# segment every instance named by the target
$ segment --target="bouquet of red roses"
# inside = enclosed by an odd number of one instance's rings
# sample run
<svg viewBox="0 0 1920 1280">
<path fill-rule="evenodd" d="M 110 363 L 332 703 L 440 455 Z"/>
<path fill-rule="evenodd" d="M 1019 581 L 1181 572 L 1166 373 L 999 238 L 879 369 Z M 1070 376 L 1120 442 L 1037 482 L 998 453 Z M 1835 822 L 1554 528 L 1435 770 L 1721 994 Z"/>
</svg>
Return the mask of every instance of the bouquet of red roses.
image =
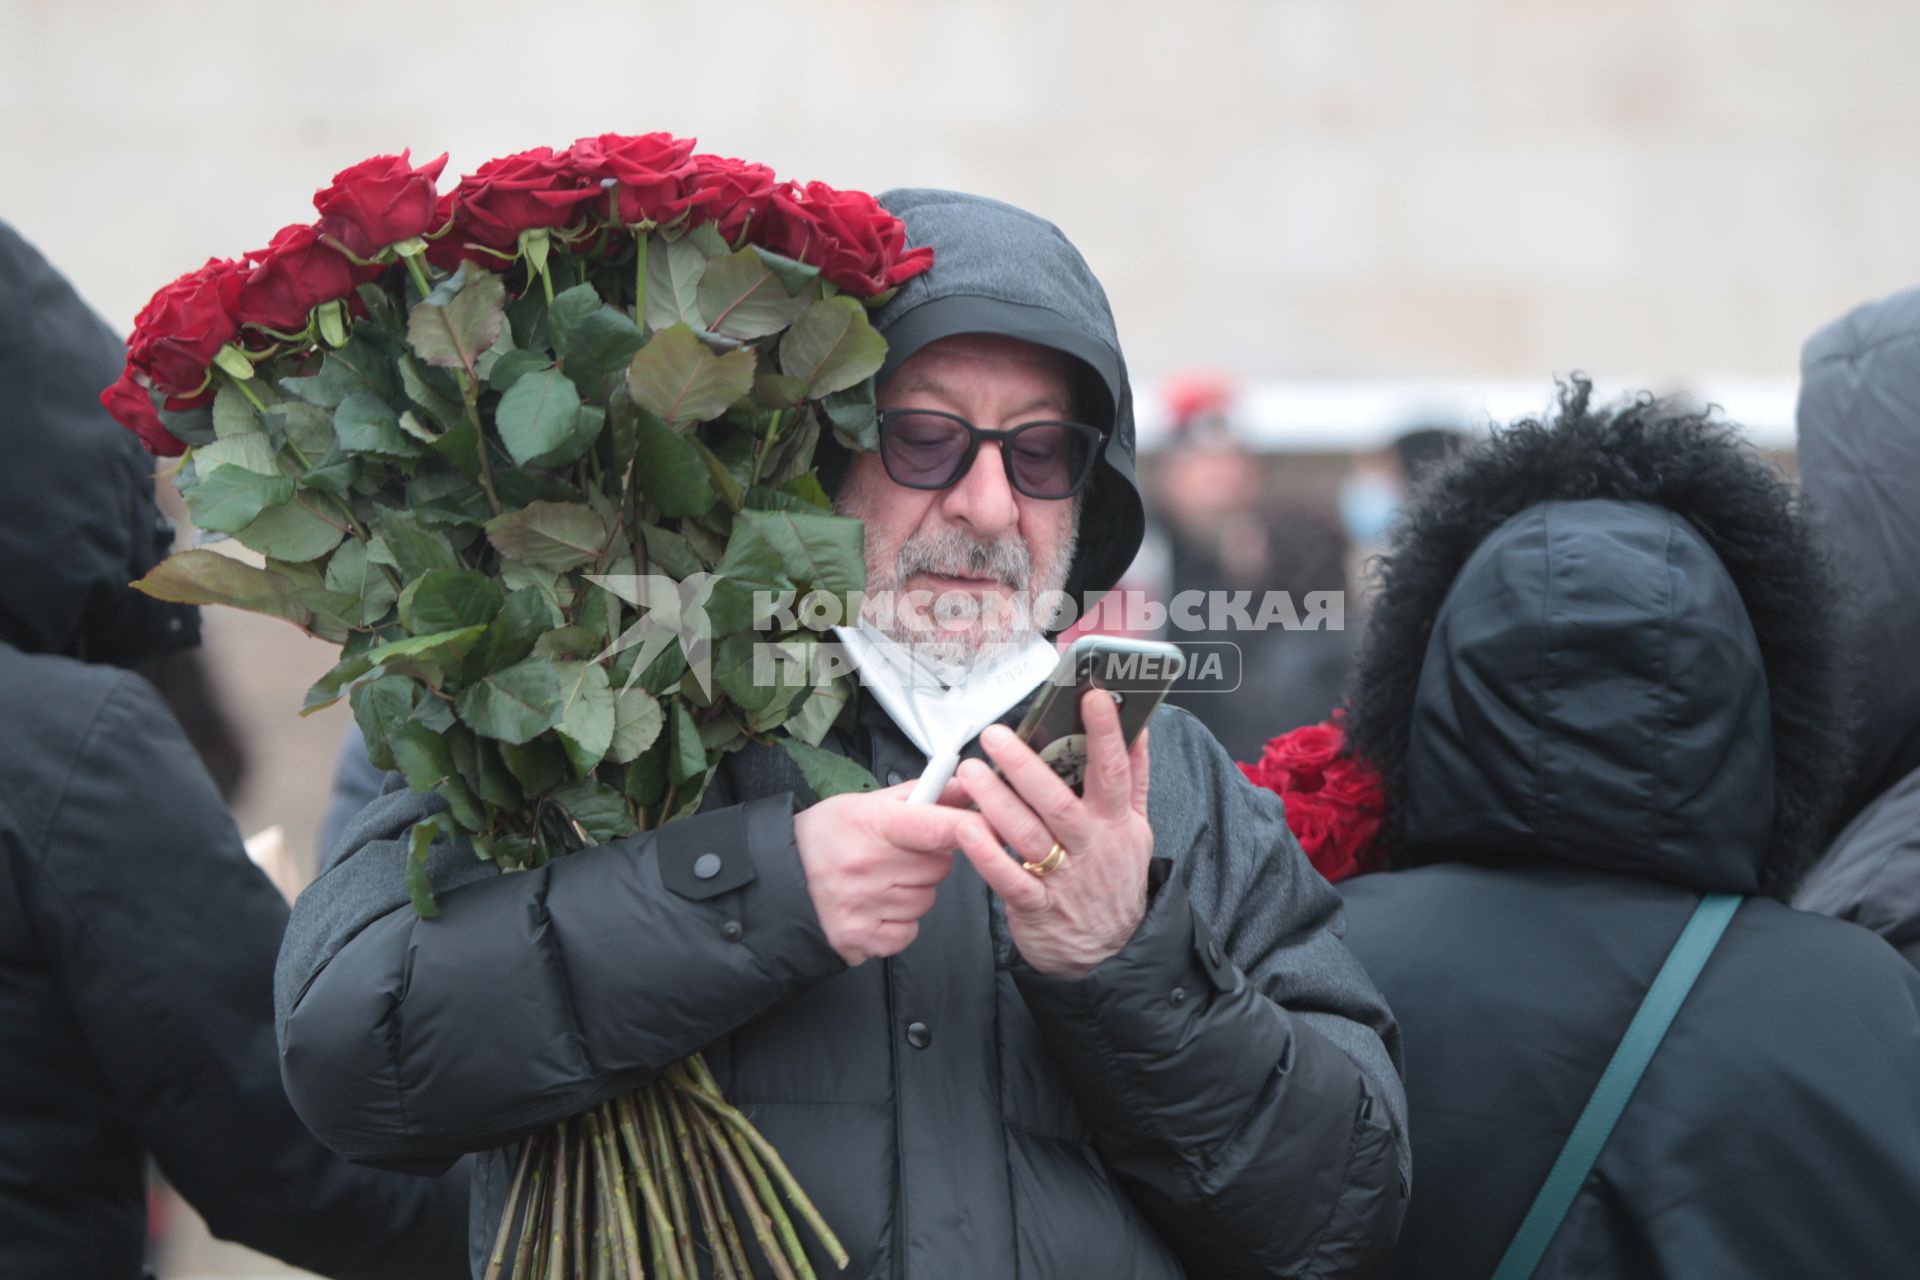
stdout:
<svg viewBox="0 0 1920 1280">
<path fill-rule="evenodd" d="M 1238 765 L 1248 780 L 1281 796 L 1289 827 L 1314 867 L 1330 882 L 1379 869 L 1378 853 L 1373 846 L 1384 816 L 1384 802 L 1378 774 L 1366 760 L 1349 752 L 1338 712 L 1330 721 L 1302 727 L 1269 740 L 1258 763 Z"/>
<path fill-rule="evenodd" d="M 349 167 L 316 196 L 317 221 L 285 229 L 244 259 L 214 260 L 161 289 L 136 320 L 126 372 L 102 401 L 156 453 L 182 456 L 173 476 L 197 524 L 256 552 L 257 562 L 198 547 L 172 556 L 135 585 L 158 598 L 269 613 L 341 646 L 341 661 L 308 692 L 308 711 L 348 696 L 374 762 L 445 799 L 446 811 L 412 829 L 408 883 L 421 915 L 436 914 L 426 857 L 433 839 L 463 832 L 479 856 L 510 872 L 693 813 L 723 757 L 753 741 L 787 749 L 817 795 L 874 785 L 863 769 L 817 746 L 851 700 L 846 676 L 811 682 L 809 662 L 758 663 L 764 648 L 799 658 L 814 638 L 803 623 L 758 616 L 756 593 L 856 592 L 865 580 L 861 525 L 834 515 L 812 467 L 823 429 L 858 447 L 875 442 L 874 380 L 886 351 L 866 312 L 931 263 L 931 250 L 906 250 L 902 225 L 865 194 L 777 181 L 767 167 L 695 152 L 690 138 L 607 135 L 494 160 L 441 194 L 443 157 L 416 169 L 403 154 Z M 844 1266 L 846 1256 L 765 1140 L 724 1100 L 697 1055 L 646 1087 L 528 1141 L 495 1257 L 516 1276 L 608 1274 L 697 1276 L 696 1232 L 717 1276 L 748 1276 L 736 1204 L 777 1275 L 812 1274 L 782 1196 Z"/>
</svg>

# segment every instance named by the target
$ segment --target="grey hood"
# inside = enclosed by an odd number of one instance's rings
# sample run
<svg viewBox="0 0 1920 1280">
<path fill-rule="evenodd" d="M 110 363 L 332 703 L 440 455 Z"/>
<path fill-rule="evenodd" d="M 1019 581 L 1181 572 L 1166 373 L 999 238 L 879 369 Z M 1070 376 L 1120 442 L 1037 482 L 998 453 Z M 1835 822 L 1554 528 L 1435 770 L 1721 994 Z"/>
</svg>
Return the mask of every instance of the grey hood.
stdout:
<svg viewBox="0 0 1920 1280">
<path fill-rule="evenodd" d="M 190 645 L 199 638 L 197 609 L 154 600 L 127 587 L 167 554 L 174 532 L 156 505 L 153 457 L 99 403 L 100 392 L 120 376 L 127 356 L 123 344 L 53 267 L 9 226 L 0 222 L 0 445 L 6 460 L 0 471 L 0 642 L 20 649 L 130 667 Z"/>
<path fill-rule="evenodd" d="M 1803 347 L 1798 423 L 1801 480 L 1831 538 L 1836 562 L 1855 600 L 1858 660 L 1864 681 L 1863 714 L 1857 719 L 1858 751 L 1838 818 L 1844 822 L 1877 795 L 1920 766 L 1920 642 L 1920 289 L 1859 307 L 1816 333 Z"/>
<path fill-rule="evenodd" d="M 1136 480 L 1133 403 L 1123 355 L 1106 295 L 1080 253 L 1058 228 L 1030 213 L 991 199 L 942 190 L 898 189 L 880 195 L 880 203 L 904 222 L 909 246 L 934 248 L 933 267 L 908 281 L 872 319 L 890 345 L 882 381 L 917 350 L 940 338 L 969 333 L 997 334 L 1049 347 L 1076 359 L 1086 371 L 1085 397 L 1108 436 L 1082 508 L 1078 553 L 1066 584 L 1070 594 L 1104 591 L 1114 585 L 1131 562 L 1144 534 L 1144 512 Z"/>
</svg>

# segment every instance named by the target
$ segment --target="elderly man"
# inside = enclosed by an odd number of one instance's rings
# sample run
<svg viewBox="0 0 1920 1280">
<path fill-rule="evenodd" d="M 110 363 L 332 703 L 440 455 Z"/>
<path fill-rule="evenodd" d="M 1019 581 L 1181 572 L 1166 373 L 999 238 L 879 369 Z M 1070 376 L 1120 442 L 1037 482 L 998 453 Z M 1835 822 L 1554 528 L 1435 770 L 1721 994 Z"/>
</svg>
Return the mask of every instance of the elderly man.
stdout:
<svg viewBox="0 0 1920 1280">
<path fill-rule="evenodd" d="M 1409 1190 L 1395 1029 L 1380 998 L 1340 941 L 1338 900 L 1302 859 L 1273 797 L 1247 786 L 1219 746 L 1185 713 L 1163 710 L 1129 753 L 1104 695 L 1086 701 L 1091 761 L 1083 800 L 999 724 L 978 743 L 1006 781 L 977 761 L 963 765 L 949 797 L 978 808 L 904 803 L 927 758 L 872 699 L 825 743 L 897 785 L 796 808 L 807 787 L 781 751 L 750 748 L 728 758 L 697 817 L 509 877 L 450 849 L 434 865 L 443 916 L 422 924 L 407 905 L 400 835 L 435 802 L 399 791 L 372 805 L 297 911 L 277 982 L 285 1072 L 297 1108 L 329 1143 L 358 1160 L 429 1168 L 480 1150 L 472 1240 L 477 1275 L 502 1214 L 516 1144 L 530 1132 L 614 1096 L 696 1049 L 781 1151 L 853 1255 L 852 1275 L 892 1277 L 1333 1275 L 1361 1271 L 1391 1244 Z M 951 681 L 1039 638 L 1014 594 L 1110 587 L 1141 539 L 1128 383 L 1104 294 L 1073 246 L 1052 226 L 1008 206 L 952 193 L 910 191 L 882 198 L 937 261 L 875 317 L 891 348 L 880 391 L 882 450 L 826 460 L 839 508 L 866 521 L 869 589 L 943 596 L 940 609 L 883 609 L 863 630 L 878 646 L 908 645 Z"/>
</svg>

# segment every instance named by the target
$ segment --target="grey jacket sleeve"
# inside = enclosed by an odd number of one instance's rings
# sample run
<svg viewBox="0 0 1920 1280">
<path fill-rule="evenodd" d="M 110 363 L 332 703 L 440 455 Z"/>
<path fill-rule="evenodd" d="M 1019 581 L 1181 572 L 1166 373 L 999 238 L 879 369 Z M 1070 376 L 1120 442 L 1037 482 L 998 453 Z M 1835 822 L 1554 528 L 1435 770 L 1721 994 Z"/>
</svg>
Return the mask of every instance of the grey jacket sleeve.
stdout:
<svg viewBox="0 0 1920 1280">
<path fill-rule="evenodd" d="M 466 1275 L 467 1176 L 462 1171 L 434 1182 L 352 1167 L 327 1150 L 303 1127 L 282 1090 L 273 1037 L 271 974 L 288 912 L 278 892 L 249 860 L 228 811 L 186 739 L 154 691 L 136 676 L 118 673 L 108 685 L 47 829 L 40 872 L 41 940 L 74 1019 L 123 1113 L 174 1185 L 219 1235 L 321 1274 L 355 1280 L 391 1280 Z"/>
<path fill-rule="evenodd" d="M 1246 783 L 1216 743 L 1186 714 L 1162 712 L 1153 723 L 1153 756 L 1182 765 L 1157 771 L 1150 802 L 1157 852 L 1148 914 L 1125 949 L 1080 980 L 1056 980 L 1017 964 L 1016 980 L 1075 1093 L 1104 1158 L 1191 1273 L 1212 1277 L 1361 1275 L 1388 1253 L 1398 1232 L 1410 1185 L 1397 1031 L 1385 1003 L 1340 939 L 1343 919 L 1337 895 L 1308 865 L 1288 830 L 1277 798 Z"/>
<path fill-rule="evenodd" d="M 541 869 L 505 874 L 477 860 L 468 844 L 436 846 L 429 862 L 441 915 L 419 919 L 405 892 L 406 831 L 441 804 L 397 789 L 369 806 L 343 839 L 341 854 L 297 904 L 276 976 L 276 1008 L 284 1077 L 296 1111 L 331 1148 L 361 1162 L 420 1169 L 441 1167 L 461 1153 L 496 1147 L 625 1092 L 793 993 L 845 968 L 818 927 L 794 842 L 791 798 L 783 795 L 720 809 L 560 859 Z"/>
<path fill-rule="evenodd" d="M 1915 967 L 1920 969 L 1920 770 L 1905 776 L 1856 816 L 1799 886 L 1792 906 L 1840 918 L 1877 932 Z"/>
</svg>

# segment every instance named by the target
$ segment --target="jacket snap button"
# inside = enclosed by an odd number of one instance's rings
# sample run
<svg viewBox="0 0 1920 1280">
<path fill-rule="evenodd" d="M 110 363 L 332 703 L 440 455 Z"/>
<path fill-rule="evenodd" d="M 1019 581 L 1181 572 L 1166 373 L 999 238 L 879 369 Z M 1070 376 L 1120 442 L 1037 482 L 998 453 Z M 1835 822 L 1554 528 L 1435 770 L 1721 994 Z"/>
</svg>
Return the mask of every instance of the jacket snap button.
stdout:
<svg viewBox="0 0 1920 1280">
<path fill-rule="evenodd" d="M 898 769 L 887 772 L 887 784 L 890 786 L 896 786 L 904 781 L 904 776 Z"/>
<path fill-rule="evenodd" d="M 1184 1005 L 1187 995 L 1183 987 L 1176 987 L 1170 992 L 1169 999 L 1171 1004 L 1176 1008 Z"/>
<path fill-rule="evenodd" d="M 1211 963 L 1214 967 L 1220 967 L 1224 961 L 1224 955 L 1217 941 L 1209 941 L 1208 956 Z"/>
<path fill-rule="evenodd" d="M 931 1043 L 931 1030 L 925 1023 L 917 1021 L 909 1024 L 906 1030 L 906 1038 L 909 1044 L 916 1049 L 926 1049 Z"/>
<path fill-rule="evenodd" d="M 723 938 L 731 942 L 737 942 L 742 938 L 744 930 L 741 924 L 733 919 L 724 923 L 721 930 Z"/>
<path fill-rule="evenodd" d="M 707 853 L 698 857 L 693 864 L 693 874 L 698 878 L 704 880 L 710 880 L 719 874 L 722 868 L 722 859 L 716 853 Z"/>
</svg>

